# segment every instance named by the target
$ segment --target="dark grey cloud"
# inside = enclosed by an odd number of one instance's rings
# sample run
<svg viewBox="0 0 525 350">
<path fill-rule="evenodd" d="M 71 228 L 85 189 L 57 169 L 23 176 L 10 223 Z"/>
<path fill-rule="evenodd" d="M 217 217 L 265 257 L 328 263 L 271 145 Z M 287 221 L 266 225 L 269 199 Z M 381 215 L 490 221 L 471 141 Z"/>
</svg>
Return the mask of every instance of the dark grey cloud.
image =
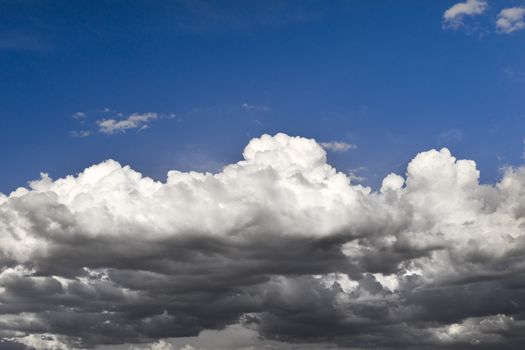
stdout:
<svg viewBox="0 0 525 350">
<path fill-rule="evenodd" d="M 473 161 L 455 159 L 447 149 L 419 153 L 408 165 L 406 177 L 391 174 L 386 177 L 379 192 L 351 183 L 349 177 L 327 165 L 325 151 L 313 140 L 279 134 L 253 139 L 244 150 L 242 161 L 226 166 L 219 174 L 170 171 L 165 182 L 157 182 L 111 160 L 88 168 L 83 173 L 54 181 L 44 174 L 27 189 L 21 188 L 7 196 L 0 194 L 0 328 L 1 348 L 67 349 L 97 347 L 101 349 L 180 349 L 187 345 L 197 349 L 241 349 L 266 347 L 275 349 L 310 348 L 439 349 L 463 349 L 473 346 L 484 349 L 516 348 L 522 343 L 525 311 L 524 247 L 525 169 L 509 169 L 495 186 L 478 184 L 479 173 Z"/>
</svg>

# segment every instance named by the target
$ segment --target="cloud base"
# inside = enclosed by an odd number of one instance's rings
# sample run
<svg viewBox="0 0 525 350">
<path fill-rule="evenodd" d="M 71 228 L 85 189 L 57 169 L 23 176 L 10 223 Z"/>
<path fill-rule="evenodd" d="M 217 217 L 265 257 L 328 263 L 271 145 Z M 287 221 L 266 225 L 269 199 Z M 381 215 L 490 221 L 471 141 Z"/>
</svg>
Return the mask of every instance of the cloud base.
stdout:
<svg viewBox="0 0 525 350">
<path fill-rule="evenodd" d="M 54 180 L 43 174 L 41 179 L 0 198 L 0 337 L 6 346 L 45 349 L 74 349 L 109 344 L 146 343 L 165 338 L 197 336 L 200 332 L 239 324 L 266 339 L 292 344 L 296 342 L 368 348 L 444 347 L 461 349 L 475 344 L 488 348 L 512 347 L 523 341 L 525 301 L 524 281 L 525 168 L 508 169 L 496 185 L 481 185 L 475 161 L 455 159 L 447 148 L 420 153 L 408 165 L 406 175 L 388 174 L 378 192 L 354 183 L 327 163 L 325 151 L 315 140 L 279 134 L 252 139 L 244 150 L 242 160 L 215 173 L 169 171 L 166 182 L 158 182 L 112 160 L 93 165 L 77 175 Z"/>
</svg>

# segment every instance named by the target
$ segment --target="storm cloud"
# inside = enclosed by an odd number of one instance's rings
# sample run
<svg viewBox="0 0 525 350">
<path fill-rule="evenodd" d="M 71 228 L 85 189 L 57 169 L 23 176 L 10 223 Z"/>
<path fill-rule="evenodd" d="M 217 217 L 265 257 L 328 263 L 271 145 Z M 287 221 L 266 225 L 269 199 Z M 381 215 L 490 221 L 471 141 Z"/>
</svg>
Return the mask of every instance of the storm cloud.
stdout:
<svg viewBox="0 0 525 350">
<path fill-rule="evenodd" d="M 525 338 L 525 256 L 525 168 L 508 168 L 496 185 L 480 184 L 475 161 L 455 159 L 447 148 L 420 153 L 408 164 L 405 176 L 389 174 L 378 192 L 351 182 L 348 176 L 328 165 L 324 150 L 315 140 L 279 134 L 252 139 L 244 150 L 242 160 L 216 173 L 170 171 L 165 182 L 158 182 L 112 160 L 93 165 L 77 175 L 54 180 L 43 174 L 41 179 L 6 196 L 0 194 L 0 334 L 0 348 L 73 349 L 112 344 L 151 343 L 168 338 L 196 336 L 203 331 L 243 327 L 262 339 L 287 343 L 333 344 L 343 347 L 368 348 L 466 348 L 473 346 L 484 349 L 516 348 Z"/>
</svg>

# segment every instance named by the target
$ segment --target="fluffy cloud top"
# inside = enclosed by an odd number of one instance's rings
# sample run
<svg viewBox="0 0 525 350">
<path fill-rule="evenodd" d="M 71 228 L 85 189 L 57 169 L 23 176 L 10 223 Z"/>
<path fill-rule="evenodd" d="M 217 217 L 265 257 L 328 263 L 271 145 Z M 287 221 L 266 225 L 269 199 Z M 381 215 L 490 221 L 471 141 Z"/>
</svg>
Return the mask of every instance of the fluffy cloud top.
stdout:
<svg viewBox="0 0 525 350">
<path fill-rule="evenodd" d="M 204 330 L 220 329 L 238 323 L 267 340 L 321 344 L 370 348 L 437 348 L 462 349 L 474 343 L 495 350 L 523 343 L 525 306 L 524 253 L 525 201 L 525 168 L 508 169 L 496 186 L 479 184 L 479 173 L 473 160 L 458 160 L 446 149 L 419 153 L 408 165 L 406 176 L 387 175 L 378 193 L 354 183 L 327 163 L 324 149 L 313 140 L 279 134 L 252 139 L 243 151 L 243 159 L 216 174 L 170 171 L 165 182 L 158 182 L 112 160 L 91 166 L 78 175 L 54 180 L 43 174 L 41 179 L 6 196 L 0 194 L 0 337 L 8 347 L 26 346 L 38 349 L 72 349 L 106 344 L 151 343 L 170 348 L 160 338 L 191 337 Z"/>
<path fill-rule="evenodd" d="M 496 25 L 498 32 L 508 34 L 525 28 L 525 20 L 524 22 L 525 14 L 525 8 L 521 7 L 514 7 L 510 8 L 505 8 L 499 13 Z"/>
<path fill-rule="evenodd" d="M 474 16 L 483 14 L 487 10 L 488 6 L 487 1 L 481 0 L 466 0 L 465 2 L 461 2 L 454 5 L 444 12 L 443 16 L 444 26 L 446 27 L 455 29 L 461 27 L 463 24 L 463 19 L 467 16 Z"/>
</svg>

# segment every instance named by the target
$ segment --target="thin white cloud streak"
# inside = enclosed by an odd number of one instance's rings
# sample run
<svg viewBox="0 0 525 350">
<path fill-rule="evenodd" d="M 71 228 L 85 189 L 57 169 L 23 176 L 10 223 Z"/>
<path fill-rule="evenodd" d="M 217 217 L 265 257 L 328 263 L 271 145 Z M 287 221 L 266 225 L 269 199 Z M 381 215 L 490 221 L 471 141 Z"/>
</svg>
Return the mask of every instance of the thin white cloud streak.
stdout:
<svg viewBox="0 0 525 350">
<path fill-rule="evenodd" d="M 267 112 L 271 110 L 270 109 L 268 106 L 258 105 L 252 105 L 247 103 L 243 103 L 241 106 L 242 108 L 250 110 L 254 110 Z"/>
<path fill-rule="evenodd" d="M 458 143 L 464 140 L 464 134 L 461 130 L 454 128 L 452 128 L 439 133 L 437 138 L 439 142 L 444 144 L 447 145 Z"/>
<path fill-rule="evenodd" d="M 487 1 L 481 0 L 466 0 L 465 2 L 461 2 L 454 5 L 444 12 L 443 17 L 444 28 L 456 29 L 464 25 L 463 21 L 466 16 L 470 17 L 480 15 L 486 11 L 488 7 Z"/>
<path fill-rule="evenodd" d="M 525 28 L 525 8 L 521 7 L 514 7 L 510 8 L 506 8 L 500 11 L 498 18 L 496 22 L 496 28 L 498 33 L 509 34 L 521 30 Z"/>
<path fill-rule="evenodd" d="M 86 118 L 87 118 L 87 114 L 83 112 L 75 112 L 71 117 L 74 119 L 78 120 L 82 120 Z"/>
<path fill-rule="evenodd" d="M 349 169 L 349 170 L 347 175 L 351 181 L 359 183 L 365 181 L 367 178 L 364 176 L 359 174 L 368 169 L 365 167 L 357 167 L 359 168 Z"/>
<path fill-rule="evenodd" d="M 319 143 L 322 148 L 328 151 L 331 151 L 337 153 L 343 153 L 348 151 L 352 149 L 357 149 L 357 145 L 353 144 L 346 143 L 341 141 L 331 141 L 329 142 L 323 142 Z"/>
<path fill-rule="evenodd" d="M 73 137 L 82 138 L 87 137 L 91 135 L 91 132 L 87 130 L 74 130 L 70 132 L 70 135 Z"/>
</svg>

